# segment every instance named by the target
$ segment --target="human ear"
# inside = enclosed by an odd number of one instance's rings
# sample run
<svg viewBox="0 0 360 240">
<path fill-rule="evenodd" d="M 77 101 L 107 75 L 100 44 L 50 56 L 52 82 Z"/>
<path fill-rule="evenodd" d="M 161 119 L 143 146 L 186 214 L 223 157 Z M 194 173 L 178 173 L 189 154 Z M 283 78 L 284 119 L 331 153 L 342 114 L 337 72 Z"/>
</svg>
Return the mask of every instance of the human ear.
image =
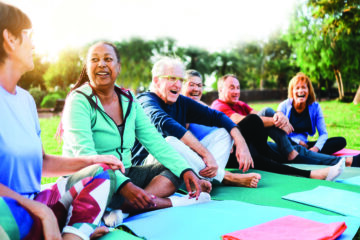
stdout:
<svg viewBox="0 0 360 240">
<path fill-rule="evenodd" d="M 5 28 L 2 34 L 4 47 L 5 51 L 14 51 L 15 49 L 16 37 L 10 32 L 6 29 Z"/>
</svg>

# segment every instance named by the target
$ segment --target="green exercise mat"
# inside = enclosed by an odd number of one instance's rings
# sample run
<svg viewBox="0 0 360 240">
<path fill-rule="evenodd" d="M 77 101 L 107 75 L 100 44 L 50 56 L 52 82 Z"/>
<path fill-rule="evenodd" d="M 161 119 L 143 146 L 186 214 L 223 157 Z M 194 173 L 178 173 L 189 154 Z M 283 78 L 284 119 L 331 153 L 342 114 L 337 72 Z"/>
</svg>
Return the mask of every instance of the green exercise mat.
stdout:
<svg viewBox="0 0 360 240">
<path fill-rule="evenodd" d="M 302 211 L 312 211 L 330 215 L 336 215 L 338 214 L 318 208 L 297 203 L 282 199 L 282 196 L 292 193 L 314 189 L 318 186 L 325 186 L 360 193 L 360 189 L 359 186 L 327 181 L 278 174 L 256 170 L 252 170 L 249 172 L 255 172 L 260 173 L 262 177 L 258 185 L 258 188 L 254 188 L 232 187 L 220 185 L 214 186 L 211 193 L 212 199 L 219 200 L 236 200 L 254 204 L 287 208 Z M 237 170 L 230 170 L 233 172 L 241 172 Z M 357 170 L 360 176 L 360 169 Z"/>
</svg>

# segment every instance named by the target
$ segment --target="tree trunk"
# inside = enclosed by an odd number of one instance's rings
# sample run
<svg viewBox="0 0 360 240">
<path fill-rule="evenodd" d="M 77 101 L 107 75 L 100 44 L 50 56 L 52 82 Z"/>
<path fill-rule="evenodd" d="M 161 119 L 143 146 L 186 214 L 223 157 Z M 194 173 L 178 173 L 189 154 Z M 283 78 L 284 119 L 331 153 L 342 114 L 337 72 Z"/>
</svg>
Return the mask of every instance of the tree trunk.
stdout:
<svg viewBox="0 0 360 240">
<path fill-rule="evenodd" d="M 344 93 L 342 80 L 340 71 L 336 69 L 334 69 L 334 72 L 338 87 L 339 97 L 340 100 L 342 100 L 344 96 Z"/>
<path fill-rule="evenodd" d="M 355 104 L 359 104 L 360 102 L 360 85 L 359 87 L 354 98 L 353 103 Z"/>
</svg>

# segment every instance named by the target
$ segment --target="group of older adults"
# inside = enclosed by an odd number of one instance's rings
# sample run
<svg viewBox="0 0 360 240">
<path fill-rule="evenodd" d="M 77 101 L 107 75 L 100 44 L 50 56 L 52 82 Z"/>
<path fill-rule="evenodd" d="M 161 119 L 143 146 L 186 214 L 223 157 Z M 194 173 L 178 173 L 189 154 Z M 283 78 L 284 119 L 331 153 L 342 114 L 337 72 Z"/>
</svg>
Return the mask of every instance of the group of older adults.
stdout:
<svg viewBox="0 0 360 240">
<path fill-rule="evenodd" d="M 86 239 L 99 237 L 110 230 L 100 225 L 104 222 L 108 226 L 115 226 L 121 223 L 123 214 L 201 203 L 209 201 L 212 183 L 255 188 L 262 177 L 257 173 L 245 173 L 251 168 L 318 179 L 333 180 L 340 174 L 345 166 L 359 166 L 359 156 L 342 158 L 321 154 L 330 152 L 324 149 L 344 148 L 345 142 L 342 138 L 328 139 L 323 117 L 319 105 L 311 99 L 313 92 L 311 83 L 305 75 L 299 74 L 291 81 L 288 100 L 281 104 L 278 112 L 268 108 L 258 112 L 239 100 L 241 87 L 235 75 L 226 75 L 218 80 L 219 99 L 214 102 L 211 108 L 201 101 L 203 86 L 202 75 L 195 70 L 186 70 L 180 59 L 164 57 L 155 63 L 152 70 L 152 82 L 151 91 L 143 93 L 136 97 L 129 91 L 118 86 L 115 82 L 121 71 L 121 58 L 115 46 L 108 42 L 98 42 L 89 48 L 85 64 L 78 81 L 67 97 L 62 119 L 63 137 L 63 156 L 55 156 L 44 153 L 40 136 L 41 132 L 34 101 L 28 92 L 17 86 L 21 76 L 34 68 L 32 56 L 33 51 L 31 21 L 22 11 L 13 6 L 0 2 L 0 106 L 2 113 L 0 120 L 0 167 L 7 170 L 0 175 L 0 239 Z M 285 162 L 319 163 L 333 166 L 311 171 L 290 167 Z M 40 192 L 41 176 L 63 176 L 50 188 Z M 308 142 L 306 137 L 315 133 L 316 127 L 321 135 L 316 143 Z M 183 185 L 189 194 L 185 196 L 174 194 Z M 236 173 L 225 170 L 226 166 L 234 166 L 244 173 Z M 276 142 L 267 144 L 268 135 Z"/>
</svg>

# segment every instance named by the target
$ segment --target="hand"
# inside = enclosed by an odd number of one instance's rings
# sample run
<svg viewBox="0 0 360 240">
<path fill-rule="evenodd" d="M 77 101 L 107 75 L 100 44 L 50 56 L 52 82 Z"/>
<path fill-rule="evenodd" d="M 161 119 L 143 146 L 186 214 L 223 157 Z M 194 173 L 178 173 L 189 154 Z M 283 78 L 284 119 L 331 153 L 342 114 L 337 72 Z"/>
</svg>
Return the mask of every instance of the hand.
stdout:
<svg viewBox="0 0 360 240">
<path fill-rule="evenodd" d="M 156 198 L 157 197 L 153 195 L 148 193 L 144 190 L 138 187 L 129 181 L 126 185 L 122 187 L 119 193 L 127 200 L 128 200 L 131 205 L 136 209 L 145 209 L 156 206 L 155 202 L 152 200 Z"/>
<path fill-rule="evenodd" d="M 276 112 L 273 117 L 274 123 L 274 124 L 276 127 L 281 128 L 287 125 L 289 122 L 288 118 L 281 112 Z"/>
<path fill-rule="evenodd" d="M 62 239 L 57 220 L 53 212 L 50 208 L 43 204 L 39 202 L 31 200 L 28 200 L 26 206 L 27 210 L 40 219 L 43 227 L 43 232 L 45 240 L 60 240 Z"/>
<path fill-rule="evenodd" d="M 109 229 L 105 226 L 100 226 L 102 227 L 97 227 L 93 233 L 90 237 L 90 240 L 93 240 L 101 237 L 108 233 L 109 233 Z"/>
<path fill-rule="evenodd" d="M 90 156 L 85 156 L 85 158 L 88 158 L 91 162 L 91 164 L 106 164 L 108 165 L 114 170 L 120 169 L 122 173 L 125 173 L 125 168 L 123 164 L 119 159 L 112 155 L 94 155 Z"/>
<path fill-rule="evenodd" d="M 308 145 L 304 142 L 301 140 L 299 141 L 299 145 L 300 145 L 306 148 L 307 149 L 308 149 Z"/>
<path fill-rule="evenodd" d="M 196 197 L 197 201 L 201 192 L 200 179 L 194 174 L 192 170 L 188 170 L 183 174 L 183 178 L 186 188 L 189 193 L 190 197 Z M 193 192 L 191 186 L 194 186 L 196 190 L 197 191 Z"/>
<path fill-rule="evenodd" d="M 243 145 L 237 145 L 236 148 L 236 157 L 239 164 L 239 170 L 243 169 L 243 173 L 244 172 L 248 171 L 250 167 L 254 168 L 254 163 L 248 148 L 246 144 L 241 144 Z"/>
<path fill-rule="evenodd" d="M 315 152 L 319 152 L 319 148 L 315 146 L 311 148 L 308 150 Z"/>
<path fill-rule="evenodd" d="M 199 172 L 200 175 L 204 177 L 211 178 L 215 177 L 217 173 L 218 167 L 216 161 L 211 153 L 208 153 L 204 158 L 203 156 L 203 160 L 206 166 L 205 168 L 200 171 Z"/>
<path fill-rule="evenodd" d="M 291 124 L 289 123 L 287 124 L 283 127 L 279 128 L 286 132 L 286 134 L 289 134 L 294 131 L 294 130 Z"/>
</svg>

